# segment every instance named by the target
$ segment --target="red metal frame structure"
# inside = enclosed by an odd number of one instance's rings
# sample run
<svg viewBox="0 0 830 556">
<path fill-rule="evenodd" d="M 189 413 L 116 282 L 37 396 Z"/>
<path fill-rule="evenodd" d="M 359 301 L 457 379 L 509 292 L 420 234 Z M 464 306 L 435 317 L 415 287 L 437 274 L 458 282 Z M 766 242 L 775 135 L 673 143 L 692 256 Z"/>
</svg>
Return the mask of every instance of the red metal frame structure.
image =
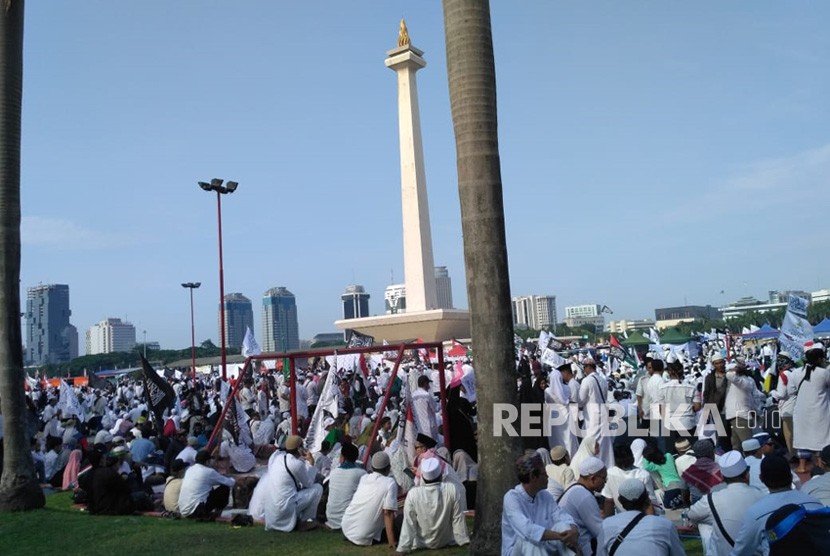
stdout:
<svg viewBox="0 0 830 556">
<path fill-rule="evenodd" d="M 215 438 L 221 429 L 231 401 L 235 398 L 241 382 L 240 378 L 246 375 L 253 361 L 289 359 L 289 380 L 291 392 L 291 406 L 292 434 L 297 434 L 296 379 L 295 358 L 307 358 L 366 353 L 397 351 L 394 367 L 381 405 L 377 414 L 373 430 L 372 439 L 376 437 L 380 422 L 387 406 L 395 376 L 396 376 L 405 351 L 410 350 L 424 350 L 436 349 L 440 391 L 440 399 L 443 421 L 444 445 L 451 450 L 451 440 L 447 417 L 446 380 L 444 370 L 444 350 L 442 342 L 425 342 L 421 343 L 406 343 L 337 349 L 328 349 L 301 351 L 286 353 L 266 353 L 250 356 L 246 360 L 233 386 L 208 443 L 208 448 L 213 447 Z M 369 451 L 367 450 L 364 459 L 364 465 L 368 461 Z"/>
</svg>

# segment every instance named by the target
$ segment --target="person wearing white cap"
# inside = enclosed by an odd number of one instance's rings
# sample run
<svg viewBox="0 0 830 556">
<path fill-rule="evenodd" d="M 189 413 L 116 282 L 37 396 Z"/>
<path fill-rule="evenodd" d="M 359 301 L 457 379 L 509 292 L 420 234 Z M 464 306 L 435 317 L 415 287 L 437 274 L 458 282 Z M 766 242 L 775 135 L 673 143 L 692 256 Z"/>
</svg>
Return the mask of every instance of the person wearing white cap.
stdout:
<svg viewBox="0 0 830 556">
<path fill-rule="evenodd" d="M 752 377 L 748 375 L 746 364 L 740 362 L 735 364 L 734 368 L 727 370 L 726 377 L 729 384 L 724 405 L 725 416 L 730 425 L 731 431 L 731 446 L 737 449 L 743 441 L 748 439 L 754 434 L 755 408 L 755 395 L 759 392 L 755 382 Z"/>
<path fill-rule="evenodd" d="M 422 548 L 434 549 L 450 546 L 462 546 L 470 542 L 462 507 L 463 492 L 453 483 L 442 482 L 442 466 L 439 459 L 431 458 L 421 461 L 420 472 L 424 484 L 412 488 L 407 494 L 403 514 L 403 521 L 396 556 Z"/>
<path fill-rule="evenodd" d="M 797 396 L 793 413 L 793 446 L 799 453 L 799 467 L 795 470 L 799 473 L 807 473 L 807 461 L 812 458 L 813 454 L 819 452 L 830 443 L 830 372 L 826 367 L 826 352 L 823 344 L 819 342 L 807 342 L 804 347 L 805 351 L 804 357 L 805 365 L 793 371 L 788 387 L 789 391 Z"/>
<path fill-rule="evenodd" d="M 796 397 L 789 392 L 788 385 L 792 378 L 792 371 L 794 367 L 794 363 L 791 354 L 785 350 L 778 353 L 775 367 L 777 372 L 778 378 L 777 384 L 775 390 L 771 392 L 771 396 L 778 401 L 778 409 L 781 420 L 781 428 L 788 452 L 788 457 L 793 458 L 796 454 L 793 448 L 793 413 Z"/>
<path fill-rule="evenodd" d="M 654 511 L 646 488 L 640 480 L 631 478 L 621 482 L 618 491 L 618 501 L 625 511 L 603 521 L 597 543 L 597 556 L 605 556 L 611 554 L 618 556 L 641 556 L 645 555 L 686 556 L 675 526 L 668 519 L 654 515 Z"/>
<path fill-rule="evenodd" d="M 607 467 L 614 466 L 613 455 L 612 438 L 608 432 L 608 413 L 606 404 L 608 399 L 608 386 L 607 379 L 600 373 L 596 372 L 596 364 L 591 358 L 582 364 L 586 375 L 579 386 L 578 397 L 579 407 L 583 410 L 584 420 L 584 438 L 592 437 L 596 439 L 598 447 L 597 457 L 601 459 Z"/>
<path fill-rule="evenodd" d="M 344 536 L 353 544 L 366 546 L 386 542 L 390 548 L 396 548 L 396 528 L 400 526 L 394 522 L 398 504 L 398 486 L 394 479 L 389 476 L 391 465 L 387 452 L 377 452 L 372 457 L 371 461 L 373 472 L 362 477 L 351 501 L 345 511 L 341 521 L 341 526 Z"/>
<path fill-rule="evenodd" d="M 596 457 L 589 457 L 581 462 L 579 468 L 579 477 L 575 483 L 568 487 L 558 501 L 560 507 L 572 516 L 579 530 L 579 545 L 583 554 L 594 554 L 592 545 L 601 532 L 602 518 L 594 493 L 602 492 L 607 480 L 607 469 L 602 460 Z"/>
<path fill-rule="evenodd" d="M 741 528 L 746 510 L 763 497 L 763 492 L 749 485 L 750 475 L 749 467 L 739 451 L 731 451 L 724 454 L 719 458 L 718 465 L 724 478 L 725 485 L 714 489 L 691 506 L 688 516 L 690 520 L 698 525 L 701 535 L 705 554 L 715 556 L 729 553 Z"/>
<path fill-rule="evenodd" d="M 715 419 L 719 418 L 724 428 L 724 434 L 717 437 L 717 444 L 724 452 L 732 449 L 730 424 L 725 415 L 725 402 L 729 387 L 729 383 L 726 378 L 726 362 L 721 352 L 717 352 L 710 358 L 712 370 L 704 376 L 701 396 L 704 407 L 716 407 L 717 411 L 717 416 L 712 408 L 711 417 Z"/>
<path fill-rule="evenodd" d="M 560 508 L 552 495 L 546 489 L 548 478 L 542 459 L 537 453 L 523 455 L 517 460 L 515 466 L 519 484 L 505 494 L 503 500 L 502 525 L 502 548 L 501 552 L 503 556 L 541 556 L 553 554 L 571 554 L 567 547 L 577 547 L 578 530 L 572 517 Z"/>
</svg>

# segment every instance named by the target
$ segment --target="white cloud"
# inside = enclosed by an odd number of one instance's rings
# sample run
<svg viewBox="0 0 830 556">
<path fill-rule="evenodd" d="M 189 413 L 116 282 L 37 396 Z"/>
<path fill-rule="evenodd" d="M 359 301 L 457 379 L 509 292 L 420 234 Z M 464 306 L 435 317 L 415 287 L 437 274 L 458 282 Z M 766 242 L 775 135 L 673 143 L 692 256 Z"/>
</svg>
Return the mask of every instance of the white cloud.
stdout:
<svg viewBox="0 0 830 556">
<path fill-rule="evenodd" d="M 100 231 L 91 229 L 70 220 L 35 216 L 23 216 L 21 223 L 21 243 L 25 246 L 49 247 L 67 250 L 92 250 L 122 247 L 129 244 L 135 243 L 135 239 L 130 237 L 123 233 L 111 231 Z"/>
<path fill-rule="evenodd" d="M 663 221 L 667 223 L 700 223 L 702 219 L 721 219 L 725 216 L 739 214 L 761 217 L 778 208 L 791 210 L 793 206 L 802 206 L 815 192 L 826 191 L 830 185 L 830 143 L 819 147 L 800 152 L 790 156 L 773 158 L 753 162 L 738 168 L 734 174 L 716 181 L 710 187 L 700 186 L 699 193 L 687 202 L 663 214 Z"/>
</svg>

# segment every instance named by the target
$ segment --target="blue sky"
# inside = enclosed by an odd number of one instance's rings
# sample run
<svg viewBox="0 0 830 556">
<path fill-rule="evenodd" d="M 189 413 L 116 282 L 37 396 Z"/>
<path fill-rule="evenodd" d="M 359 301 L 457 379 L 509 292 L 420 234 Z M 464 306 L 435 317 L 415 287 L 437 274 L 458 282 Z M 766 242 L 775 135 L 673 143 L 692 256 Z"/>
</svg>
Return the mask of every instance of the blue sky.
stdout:
<svg viewBox="0 0 830 556">
<path fill-rule="evenodd" d="M 395 47 L 399 18 L 406 17 L 413 44 L 424 51 L 428 65 L 418 77 L 435 262 L 450 269 L 456 306 L 466 307 L 454 144 L 448 98 L 442 15 L 440 1 L 293 2 L 208 0 L 124 2 L 86 0 L 71 2 L 28 2 L 26 15 L 22 163 L 23 255 L 20 292 L 39 283 L 69 283 L 73 321 L 81 333 L 106 316 L 126 318 L 164 347 L 181 348 L 190 344 L 189 297 L 180 282 L 202 281 L 195 295 L 196 338 L 218 340 L 218 292 L 216 202 L 195 183 L 217 177 L 239 181 L 238 191 L 222 200 L 226 292 L 241 292 L 253 301 L 257 337 L 261 338 L 261 295 L 268 287 L 285 286 L 296 295 L 301 337 L 334 330 L 344 286 L 359 282 L 371 293 L 370 311 L 381 313 L 384 286 L 403 280 L 395 75 L 382 64 L 387 50 Z M 653 308 L 685 304 L 723 304 L 744 295 L 766 296 L 766 290 L 830 288 L 826 256 L 830 145 L 828 4 L 817 2 L 675 3 L 537 1 L 491 2 L 497 77 L 500 146 L 512 293 L 556 295 L 561 319 L 566 305 L 598 302 L 613 308 L 613 318 L 653 318 Z"/>
</svg>

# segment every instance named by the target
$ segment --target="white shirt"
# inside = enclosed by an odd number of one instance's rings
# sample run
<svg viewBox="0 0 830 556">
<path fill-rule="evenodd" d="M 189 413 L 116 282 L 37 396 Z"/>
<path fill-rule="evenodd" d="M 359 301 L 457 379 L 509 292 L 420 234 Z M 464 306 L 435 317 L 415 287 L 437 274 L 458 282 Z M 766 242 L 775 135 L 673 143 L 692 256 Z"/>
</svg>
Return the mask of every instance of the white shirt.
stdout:
<svg viewBox="0 0 830 556">
<path fill-rule="evenodd" d="M 398 487 L 394 479 L 379 473 L 372 473 L 364 476 L 360 479 L 357 489 L 341 520 L 341 528 L 345 537 L 353 543 L 359 545 L 371 545 L 373 541 L 379 541 L 384 527 L 383 510 L 389 510 L 396 511 Z"/>
<path fill-rule="evenodd" d="M 455 484 L 438 482 L 415 487 L 407 493 L 403 516 L 403 522 L 397 551 L 402 552 L 425 548 L 434 549 L 452 545 L 462 546 L 470 542 L 462 507 L 461 500 L 462 494 Z"/>
<path fill-rule="evenodd" d="M 801 491 L 820 500 L 825 506 L 830 506 L 830 472 L 814 477 L 801 486 Z"/>
<path fill-rule="evenodd" d="M 745 483 L 734 483 L 717 485 L 712 491 L 712 499 L 720 520 L 733 542 L 738 538 L 747 509 L 761 499 L 764 495 L 761 491 Z M 694 523 L 709 526 L 700 528 L 704 547 L 708 547 L 707 554 L 728 554 L 732 547 L 726 540 L 716 523 L 707 496 L 703 497 L 692 505 L 688 513 L 690 520 Z"/>
<path fill-rule="evenodd" d="M 193 465 L 195 462 L 195 457 L 198 451 L 191 446 L 187 446 L 178 453 L 174 459 L 178 459 L 189 465 Z"/>
<path fill-rule="evenodd" d="M 188 516 L 194 512 L 199 504 L 205 502 L 213 487 L 220 485 L 232 487 L 236 484 L 233 478 L 224 476 L 212 468 L 199 464 L 195 464 L 187 469 L 183 478 L 179 495 L 178 504 L 181 515 Z"/>
<path fill-rule="evenodd" d="M 742 526 L 737 538 L 735 538 L 735 545 L 730 553 L 731 556 L 751 556 L 755 554 L 769 554 L 769 546 L 765 531 L 766 522 L 770 514 L 789 503 L 802 505 L 806 509 L 816 509 L 822 507 L 821 503 L 816 499 L 798 490 L 783 491 L 771 493 L 762 497 L 746 511 Z"/>
<path fill-rule="evenodd" d="M 724 407 L 724 412 L 727 419 L 733 419 L 737 417 L 748 419 L 751 413 L 755 408 L 755 404 L 753 394 L 757 389 L 754 381 L 751 377 L 743 375 L 739 375 L 734 371 L 730 371 L 726 373 L 726 378 L 730 385 L 727 391 Z"/>
<path fill-rule="evenodd" d="M 659 408 L 654 406 L 659 395 L 659 389 L 667 380 L 662 373 L 653 373 L 649 378 L 644 387 L 643 402 L 643 410 L 646 419 L 660 419 Z"/>
<path fill-rule="evenodd" d="M 264 493 L 265 529 L 288 532 L 293 530 L 298 519 L 297 500 L 298 490 L 307 489 L 313 485 L 317 470 L 305 460 L 289 453 L 274 453 L 269 460 L 268 469 L 268 487 Z"/>
<path fill-rule="evenodd" d="M 531 497 L 520 483 L 505 494 L 503 501 L 502 530 L 502 556 L 521 556 L 520 552 L 514 552 L 514 548 L 523 542 L 528 542 L 541 545 L 545 530 L 552 530 L 560 532 L 566 531 L 575 523 L 573 518 L 558 505 L 552 495 L 547 491 L 539 491 L 535 497 Z M 563 545 L 557 542 L 558 547 Z"/>
<path fill-rule="evenodd" d="M 572 516 L 579 530 L 579 544 L 583 554 L 591 554 L 591 539 L 598 537 L 601 531 L 602 519 L 597 501 L 592 492 L 580 484 L 574 484 L 567 490 L 559 501 L 560 507 Z"/>
<path fill-rule="evenodd" d="M 620 544 L 614 556 L 685 556 L 685 551 L 674 526 L 668 519 L 657 516 L 646 515 L 629 532 Z M 639 513 L 635 511 L 627 511 L 610 517 L 602 522 L 601 529 L 597 544 L 597 556 L 606 556 L 617 537 L 625 528 Z"/>
<path fill-rule="evenodd" d="M 685 430 L 689 430 L 695 427 L 696 423 L 695 414 L 693 408 L 693 401 L 696 393 L 693 385 L 680 383 L 678 379 L 672 379 L 659 386 L 656 397 L 652 400 L 654 404 L 664 404 L 664 425 L 669 430 L 679 430 L 678 426 Z"/>
<path fill-rule="evenodd" d="M 637 467 L 629 470 L 624 470 L 615 466 L 607 469 L 607 480 L 602 492 L 603 497 L 613 499 L 617 513 L 621 513 L 625 511 L 618 499 L 619 486 L 626 480 L 632 478 L 640 480 L 645 486 L 653 505 L 657 507 L 663 507 L 654 491 L 654 482 L 649 472 Z"/>
<path fill-rule="evenodd" d="M 327 520 L 326 525 L 332 529 L 339 529 L 341 526 L 341 520 L 357 489 L 360 479 L 366 475 L 366 470 L 356 466 L 345 468 L 341 465 L 331 471 L 328 479 L 329 489 L 328 499 L 326 509 L 326 514 Z"/>
</svg>

